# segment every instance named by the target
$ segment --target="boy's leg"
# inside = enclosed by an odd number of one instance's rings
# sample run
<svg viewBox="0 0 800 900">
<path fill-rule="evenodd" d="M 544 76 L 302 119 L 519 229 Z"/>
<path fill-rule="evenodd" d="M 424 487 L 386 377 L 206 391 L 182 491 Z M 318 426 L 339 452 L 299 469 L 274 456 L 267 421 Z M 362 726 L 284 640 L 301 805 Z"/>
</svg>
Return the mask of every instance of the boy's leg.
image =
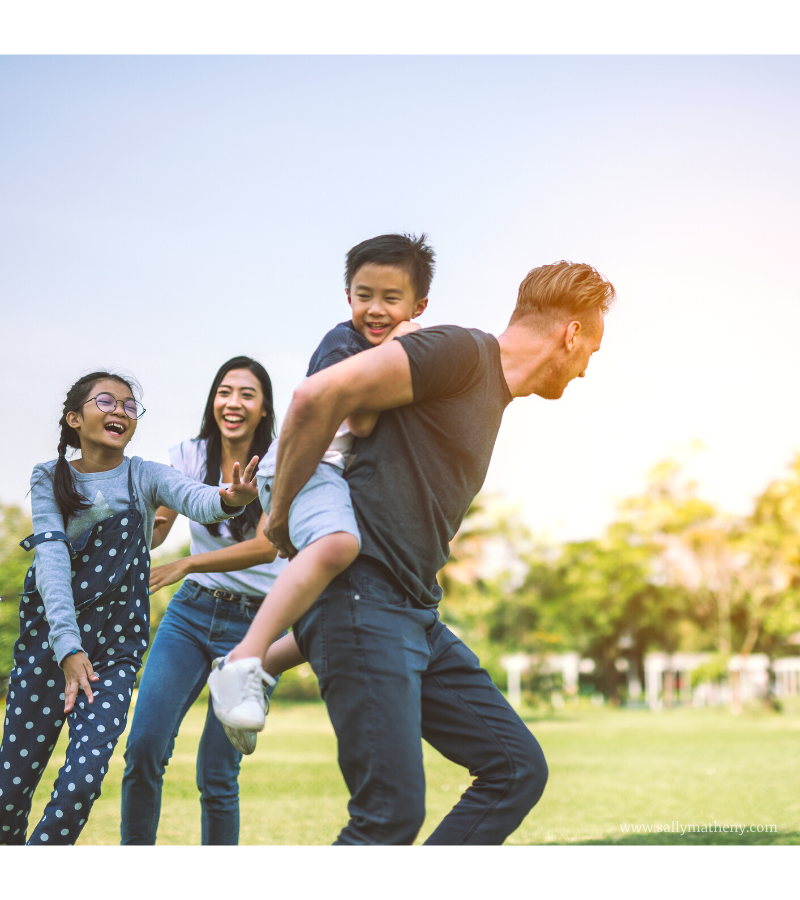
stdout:
<svg viewBox="0 0 800 900">
<path fill-rule="evenodd" d="M 359 548 L 358 540 L 351 534 L 344 532 L 335 532 L 321 537 L 299 552 L 278 576 L 245 637 L 230 653 L 229 662 L 255 657 L 263 661 L 270 646 L 306 611 L 335 576 L 351 564 L 358 554 Z"/>
<path fill-rule="evenodd" d="M 320 599 L 294 627 L 299 647 L 314 669 L 337 737 L 340 767 L 352 797 L 348 805 L 350 820 L 337 839 L 337 844 L 412 844 L 425 816 L 425 788 L 421 741 L 421 680 L 429 659 L 428 633 L 435 622 L 435 612 L 412 607 L 404 591 L 383 575 L 380 567 L 361 558 L 331 584 Z"/>
<path fill-rule="evenodd" d="M 137 701 L 125 752 L 125 769 L 122 782 L 121 813 L 121 844 L 155 845 L 160 812 L 163 776 L 173 751 L 175 739 L 184 716 L 203 688 L 210 666 L 206 643 L 213 624 L 214 601 L 195 597 L 190 588 L 182 586 L 172 599 L 153 642 L 137 695 Z M 231 755 L 239 755 L 230 747 Z"/>
<path fill-rule="evenodd" d="M 356 559 L 360 546 L 360 536 L 347 484 L 339 469 L 321 462 L 293 501 L 289 515 L 290 538 L 299 552 L 277 578 L 243 642 L 230 653 L 229 661 L 255 657 L 263 661 L 270 646 L 305 613 L 329 583 Z M 263 510 L 269 516 L 273 476 L 258 478 L 259 494 Z"/>
<path fill-rule="evenodd" d="M 427 840 L 426 844 L 500 844 L 515 830 L 542 795 L 547 778 L 547 767 L 539 744 L 493 683 L 475 655 L 441 623 L 437 622 L 432 634 L 432 656 L 422 680 L 422 736 L 446 757 L 468 769 L 474 780 L 459 802 Z"/>
<path fill-rule="evenodd" d="M 289 633 L 272 644 L 263 661 L 263 669 L 275 679 L 281 674 L 306 662 L 298 648 L 293 634 Z"/>
</svg>

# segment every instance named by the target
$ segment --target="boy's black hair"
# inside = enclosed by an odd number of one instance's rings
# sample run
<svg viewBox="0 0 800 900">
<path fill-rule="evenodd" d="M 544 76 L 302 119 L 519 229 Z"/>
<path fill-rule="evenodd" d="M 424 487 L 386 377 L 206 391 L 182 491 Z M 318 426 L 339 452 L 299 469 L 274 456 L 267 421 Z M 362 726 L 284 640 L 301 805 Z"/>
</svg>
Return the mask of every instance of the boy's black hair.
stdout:
<svg viewBox="0 0 800 900">
<path fill-rule="evenodd" d="M 364 241 L 353 247 L 346 255 L 345 282 L 349 292 L 355 273 L 364 265 L 371 263 L 393 266 L 404 269 L 408 273 L 417 300 L 427 298 L 435 266 L 435 255 L 433 249 L 425 243 L 428 236 L 423 233 L 419 238 L 411 234 L 385 234 Z"/>
<path fill-rule="evenodd" d="M 265 368 L 258 361 L 246 356 L 237 356 L 225 362 L 216 373 L 209 392 L 198 438 L 207 440 L 206 469 L 204 483 L 215 486 L 219 485 L 222 448 L 221 432 L 214 416 L 214 402 L 218 388 L 227 374 L 232 370 L 245 369 L 253 373 L 261 384 L 263 398 L 263 407 L 267 414 L 260 420 L 255 430 L 248 453 L 242 463 L 242 470 L 252 456 L 256 455 L 263 458 L 275 436 L 275 418 L 271 380 Z M 252 502 L 246 506 L 241 514 L 227 521 L 231 536 L 238 542 L 246 540 L 249 533 L 257 526 L 261 513 L 260 503 Z M 219 536 L 219 522 L 204 525 L 212 535 Z"/>
</svg>

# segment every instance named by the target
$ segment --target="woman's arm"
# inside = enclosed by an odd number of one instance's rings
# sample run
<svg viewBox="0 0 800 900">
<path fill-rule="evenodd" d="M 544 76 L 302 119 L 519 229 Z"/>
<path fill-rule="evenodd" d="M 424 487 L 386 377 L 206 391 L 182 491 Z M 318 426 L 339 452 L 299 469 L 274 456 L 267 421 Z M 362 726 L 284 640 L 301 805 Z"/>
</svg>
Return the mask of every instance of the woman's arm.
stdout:
<svg viewBox="0 0 800 900">
<path fill-rule="evenodd" d="M 150 587 L 151 593 L 176 582 L 193 573 L 238 571 L 274 561 L 278 553 L 262 532 L 266 524 L 266 517 L 263 513 L 256 529 L 255 537 L 218 550 L 185 557 L 175 562 L 151 568 Z"/>
<path fill-rule="evenodd" d="M 161 545 L 165 540 L 178 516 L 177 512 L 161 505 L 156 512 L 151 545 L 151 549 L 155 549 Z"/>
</svg>

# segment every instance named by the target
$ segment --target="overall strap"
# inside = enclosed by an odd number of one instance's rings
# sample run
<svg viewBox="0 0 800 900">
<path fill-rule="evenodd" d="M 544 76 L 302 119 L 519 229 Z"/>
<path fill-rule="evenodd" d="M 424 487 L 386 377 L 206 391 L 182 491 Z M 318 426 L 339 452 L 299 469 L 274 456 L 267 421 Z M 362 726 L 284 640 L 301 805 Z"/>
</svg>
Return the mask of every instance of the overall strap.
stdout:
<svg viewBox="0 0 800 900">
<path fill-rule="evenodd" d="M 28 552 L 39 544 L 49 541 L 62 541 L 67 544 L 71 553 L 73 550 L 72 543 L 65 533 L 58 531 L 47 532 L 30 535 L 18 543 L 18 545 Z"/>
<path fill-rule="evenodd" d="M 137 502 L 138 498 L 135 489 L 133 477 L 133 463 L 135 458 L 131 457 L 129 460 L 128 487 L 129 493 L 129 504 L 131 509 L 138 509 Z"/>
</svg>

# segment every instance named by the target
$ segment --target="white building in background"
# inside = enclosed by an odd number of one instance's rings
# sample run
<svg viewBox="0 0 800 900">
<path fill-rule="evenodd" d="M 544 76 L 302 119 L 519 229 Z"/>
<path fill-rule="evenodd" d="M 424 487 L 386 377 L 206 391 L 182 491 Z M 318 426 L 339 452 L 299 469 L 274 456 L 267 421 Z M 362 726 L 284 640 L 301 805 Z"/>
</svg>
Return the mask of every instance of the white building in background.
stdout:
<svg viewBox="0 0 800 900">
<path fill-rule="evenodd" d="M 678 653 L 670 655 L 659 652 L 647 654 L 644 658 L 645 682 L 645 697 L 647 705 L 654 710 L 662 708 L 665 702 L 670 705 L 674 703 L 689 703 L 693 701 L 693 695 L 691 683 L 692 672 L 711 658 L 710 653 Z"/>
<path fill-rule="evenodd" d="M 581 659 L 578 653 L 571 652 L 562 654 L 549 654 L 542 657 L 520 653 L 501 657 L 501 664 L 508 674 L 508 698 L 511 705 L 518 708 L 521 704 L 521 673 L 533 666 L 538 667 L 540 672 L 551 674 L 561 674 L 563 692 L 569 695 L 577 694 L 579 673 L 591 673 L 596 665 L 589 659 Z"/>
<path fill-rule="evenodd" d="M 706 653 L 689 654 L 681 653 L 669 655 L 662 653 L 652 653 L 645 656 L 646 700 L 649 707 L 655 710 L 676 703 L 697 706 L 730 704 L 734 701 L 733 680 L 738 679 L 738 702 L 743 703 L 766 698 L 769 691 L 770 667 L 775 674 L 777 687 L 780 683 L 785 695 L 792 691 L 800 691 L 800 658 L 794 657 L 787 660 L 777 660 L 771 665 L 767 654 L 755 654 L 731 657 L 727 666 L 728 678 L 722 683 L 708 681 L 692 686 L 692 673 L 700 666 L 712 659 L 712 654 Z"/>
<path fill-rule="evenodd" d="M 722 681 L 706 681 L 692 686 L 692 676 L 695 670 L 713 658 L 712 653 L 670 653 L 654 652 L 644 656 L 645 702 L 652 711 L 671 705 L 713 706 L 733 704 L 734 700 L 733 680 L 738 679 L 738 704 L 768 697 L 771 669 L 774 674 L 776 696 L 781 697 L 800 695 L 800 656 L 775 660 L 771 665 L 766 653 L 731 657 L 727 666 L 727 678 Z M 521 674 L 534 666 L 542 673 L 561 674 L 563 694 L 577 695 L 579 674 L 592 674 L 596 665 L 592 659 L 581 659 L 577 652 L 539 656 L 520 653 L 503 657 L 501 663 L 508 676 L 508 699 L 512 706 L 519 707 L 521 703 Z M 618 671 L 628 673 L 629 700 L 638 700 L 641 695 L 641 685 L 626 660 L 621 658 L 616 665 Z M 555 692 L 552 699 L 555 706 L 563 704 L 561 692 Z"/>
<path fill-rule="evenodd" d="M 789 657 L 776 660 L 772 663 L 772 669 L 775 674 L 775 692 L 778 697 L 782 697 L 795 696 L 800 694 L 800 657 Z"/>
</svg>

